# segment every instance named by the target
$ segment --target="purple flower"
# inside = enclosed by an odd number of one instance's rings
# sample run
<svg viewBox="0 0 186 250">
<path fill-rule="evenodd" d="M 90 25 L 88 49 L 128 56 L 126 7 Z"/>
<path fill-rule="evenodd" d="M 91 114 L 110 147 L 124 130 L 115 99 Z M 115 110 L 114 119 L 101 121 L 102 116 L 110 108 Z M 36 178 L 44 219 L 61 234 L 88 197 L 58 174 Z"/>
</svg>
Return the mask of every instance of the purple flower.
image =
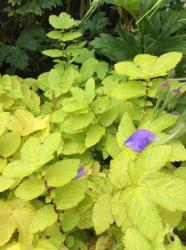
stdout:
<svg viewBox="0 0 186 250">
<path fill-rule="evenodd" d="M 140 129 L 136 131 L 123 143 L 126 145 L 126 146 L 139 153 L 140 152 L 144 149 L 145 149 L 148 144 L 157 140 L 157 136 L 150 131 L 145 129 Z"/>
<path fill-rule="evenodd" d="M 85 171 L 83 167 L 80 167 L 78 171 L 77 176 L 73 179 L 78 179 L 83 176 L 85 175 Z"/>
</svg>

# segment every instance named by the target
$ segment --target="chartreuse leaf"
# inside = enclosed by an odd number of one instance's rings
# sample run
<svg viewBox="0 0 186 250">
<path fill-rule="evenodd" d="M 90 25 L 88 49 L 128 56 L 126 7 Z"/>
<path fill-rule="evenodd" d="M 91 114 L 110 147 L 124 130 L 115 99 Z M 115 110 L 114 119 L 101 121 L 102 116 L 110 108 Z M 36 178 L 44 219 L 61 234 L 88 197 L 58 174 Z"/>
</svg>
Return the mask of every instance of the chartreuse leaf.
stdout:
<svg viewBox="0 0 186 250">
<path fill-rule="evenodd" d="M 118 143 L 116 137 L 110 134 L 107 134 L 106 137 L 105 145 L 105 149 L 109 155 L 111 155 L 112 158 L 114 158 L 120 153 L 120 149 L 118 145 Z"/>
<path fill-rule="evenodd" d="M 183 214 L 183 212 L 179 211 L 172 212 L 168 210 L 161 207 L 158 209 L 160 213 L 160 215 L 164 224 L 169 224 L 171 228 L 173 228 L 177 227 L 180 222 L 181 222 Z"/>
<path fill-rule="evenodd" d="M 153 78 L 161 76 L 163 76 L 167 75 L 168 71 L 169 71 L 175 68 L 177 64 L 181 61 L 182 57 L 182 53 L 174 52 L 170 52 L 162 55 L 158 58 L 151 69 L 152 70 L 150 75 L 152 79 Z"/>
<path fill-rule="evenodd" d="M 154 205 L 144 194 L 143 190 L 140 190 L 140 188 L 136 188 L 132 190 L 125 191 L 126 193 L 127 198 L 126 207 L 127 214 L 133 223 L 133 224 L 137 226 L 140 231 L 150 240 L 154 240 L 158 235 L 163 233 L 163 225 L 157 209 Z"/>
<path fill-rule="evenodd" d="M 126 209 L 126 196 L 121 194 L 124 192 L 120 191 L 113 196 L 111 206 L 113 216 L 117 226 L 121 228 L 123 232 L 125 231 L 132 226 L 132 223 L 127 214 Z"/>
<path fill-rule="evenodd" d="M 139 126 L 140 129 L 147 129 L 155 133 L 156 134 L 170 127 L 174 124 L 175 124 L 178 118 L 177 116 L 163 112 L 156 118 L 153 118 L 153 114 L 151 114 L 147 115 L 145 119 L 143 121 Z"/>
<path fill-rule="evenodd" d="M 148 241 L 140 231 L 134 228 L 128 228 L 126 232 L 124 237 L 124 241 L 125 249 L 128 250 L 152 250 L 154 249 L 150 242 L 151 241 Z"/>
<path fill-rule="evenodd" d="M 184 250 L 185 248 L 182 244 L 179 238 L 177 237 L 179 236 L 174 235 L 174 241 L 169 244 L 168 245 L 166 249 L 167 250 Z"/>
<path fill-rule="evenodd" d="M 66 139 L 64 145 L 63 149 L 63 153 L 64 155 L 68 155 L 79 154 L 77 153 L 81 154 L 86 150 L 85 143 L 85 134 L 83 133 L 79 133 L 81 134 L 76 134 L 71 137 L 67 140 Z"/>
<path fill-rule="evenodd" d="M 10 178 L 15 178 L 17 177 L 22 178 L 27 176 L 34 172 L 36 170 L 36 166 L 29 162 L 20 160 L 16 160 L 14 161 L 9 163 L 3 170 L 3 176 Z"/>
<path fill-rule="evenodd" d="M 105 133 L 105 128 L 97 123 L 95 124 L 90 125 L 90 127 L 88 128 L 85 140 L 85 146 L 88 148 L 94 145 L 99 142 L 102 137 Z"/>
<path fill-rule="evenodd" d="M 16 132 L 20 133 L 21 136 L 26 136 L 34 132 L 45 129 L 48 127 L 49 123 L 49 116 L 44 116 L 34 117 L 30 112 L 23 110 L 16 110 L 15 115 L 15 116 L 8 124 L 8 129 L 14 132 Z"/>
<path fill-rule="evenodd" d="M 66 159 L 57 162 L 49 166 L 46 171 L 47 171 L 45 178 L 46 178 L 48 185 L 55 187 L 58 187 L 63 186 L 70 182 L 71 180 L 77 176 L 77 172 L 79 167 L 80 167 L 80 160 L 78 159 Z"/>
<path fill-rule="evenodd" d="M 171 143 L 172 147 L 172 149 L 171 162 L 182 161 L 186 161 L 186 151 L 185 147 L 180 141 L 176 140 Z"/>
<path fill-rule="evenodd" d="M 78 22 L 74 20 L 71 16 L 64 12 L 63 12 L 58 16 L 54 15 L 50 15 L 49 19 L 49 23 L 56 29 L 67 30 L 73 28 L 73 27 L 78 25 Z"/>
<path fill-rule="evenodd" d="M 64 186 L 65 187 L 57 188 L 56 191 L 56 196 L 54 199 L 57 205 L 57 208 L 63 210 L 69 209 L 74 207 L 81 201 L 82 201 L 85 196 L 85 192 L 87 188 L 87 181 L 85 178 L 81 178 L 77 180 L 74 180 L 70 183 Z"/>
<path fill-rule="evenodd" d="M 144 82 L 140 81 L 130 81 L 121 84 L 113 88 L 111 92 L 111 96 L 117 99 L 118 100 L 127 100 L 131 98 L 140 97 L 145 95 L 145 89 Z"/>
<path fill-rule="evenodd" d="M 31 177 L 22 182 L 19 186 L 15 191 L 15 195 L 19 198 L 26 201 L 32 200 L 38 197 L 45 191 L 45 187 L 44 183 L 42 179 L 39 179 L 33 176 L 34 177 Z"/>
<path fill-rule="evenodd" d="M 51 133 L 45 140 L 43 144 L 40 144 L 40 140 L 38 138 L 34 137 L 30 137 L 25 143 L 22 148 L 21 153 L 21 160 L 16 160 L 12 162 L 9 163 L 3 170 L 3 175 L 6 177 L 12 178 L 19 177 L 23 178 L 23 177 L 27 176 L 36 171 L 43 165 L 50 161 L 54 156 L 53 157 L 54 152 L 58 149 L 60 141 L 61 141 L 61 137 L 60 133 Z"/>
<path fill-rule="evenodd" d="M 41 51 L 43 52 L 41 53 L 45 55 L 53 58 L 58 57 L 62 57 L 64 54 L 62 50 L 54 49 L 51 49 L 47 50 Z"/>
<path fill-rule="evenodd" d="M 184 211 L 186 210 L 186 202 L 185 195 L 186 185 L 185 181 L 178 177 L 169 174 L 161 173 L 157 173 L 152 177 L 148 179 L 140 185 L 143 193 L 149 196 L 150 199 L 155 203 L 164 208 L 168 210 L 173 211 L 179 210 Z"/>
<path fill-rule="evenodd" d="M 71 208 L 73 209 L 66 210 L 64 211 L 63 216 L 61 222 L 62 220 L 62 227 L 65 232 L 67 232 L 73 229 L 79 221 L 80 219 L 80 215 L 78 210 L 76 209 L 78 208 Z"/>
<path fill-rule="evenodd" d="M 82 33 L 79 31 L 73 31 L 75 32 L 71 31 L 73 32 L 67 32 L 62 35 L 61 41 L 65 42 L 70 41 L 71 41 L 78 38 L 82 36 Z"/>
<path fill-rule="evenodd" d="M 113 219 L 111 209 L 111 197 L 109 193 L 105 194 L 100 195 L 100 196 L 96 202 L 93 209 L 93 218 L 92 216 L 93 223 L 96 233 L 96 234 L 100 234 L 107 230 L 112 222 L 113 224 Z"/>
<path fill-rule="evenodd" d="M 7 125 L 10 118 L 10 113 L 6 112 L 1 112 L 0 115 L 0 122 L 1 120 L 0 127 L 0 137 L 4 132 L 5 130 Z"/>
<path fill-rule="evenodd" d="M 133 132 L 135 132 L 136 129 L 132 120 L 129 114 L 126 112 L 123 116 L 119 125 L 117 134 L 116 135 L 118 143 L 120 147 L 120 148 L 124 148 L 124 143 L 129 137 Z"/>
<path fill-rule="evenodd" d="M 152 175 L 158 171 L 163 167 L 164 167 L 167 162 L 170 161 L 171 156 L 172 152 L 172 146 L 170 145 L 163 145 L 151 146 L 149 145 L 138 157 L 135 162 L 135 163 L 130 165 L 129 171 L 129 175 L 131 179 L 132 182 L 138 182 L 143 183 L 143 180 Z"/>
<path fill-rule="evenodd" d="M 96 71 L 99 61 L 94 58 L 90 58 L 84 62 L 81 67 L 80 72 L 82 79 L 82 80 L 86 80 L 93 76 Z"/>
<path fill-rule="evenodd" d="M 1 173 L 3 169 L 4 169 L 7 164 L 7 159 L 0 158 L 0 173 Z"/>
<path fill-rule="evenodd" d="M 46 228 L 52 226 L 57 220 L 57 214 L 52 206 L 53 205 L 45 205 L 45 206 L 39 209 L 34 216 L 29 229 L 30 233 L 35 233 L 44 231 Z"/>
<path fill-rule="evenodd" d="M 110 171 L 109 176 L 111 181 L 114 186 L 120 189 L 123 189 L 129 182 L 128 171 L 128 167 L 131 160 L 130 154 L 129 156 L 126 152 L 121 152 L 118 156 L 111 161 L 110 166 Z"/>
<path fill-rule="evenodd" d="M 90 124 L 94 117 L 94 114 L 90 112 L 86 114 L 84 114 L 74 115 L 67 118 L 65 120 L 62 124 L 61 127 L 62 132 L 69 133 L 74 133 L 74 132 L 82 129 L 87 127 Z"/>
<path fill-rule="evenodd" d="M 0 137 L 0 156 L 7 158 L 14 154 L 20 145 L 21 143 L 21 138 L 19 134 L 20 133 L 13 132 L 9 132 Z"/>
<path fill-rule="evenodd" d="M 93 202 L 92 198 L 88 197 L 90 196 L 85 196 L 85 200 L 84 198 L 80 203 L 77 208 L 79 213 L 79 220 L 77 226 L 77 227 L 81 229 L 81 230 L 93 227 L 92 218 L 92 212 Z"/>
<path fill-rule="evenodd" d="M 128 76 L 130 80 L 140 79 L 144 79 L 148 80 L 152 78 L 163 76 L 166 76 L 170 70 L 174 69 L 179 62 L 180 62 L 182 58 L 182 54 L 177 52 L 170 52 L 165 54 L 164 54 L 159 57 L 157 57 L 145 54 L 137 55 L 134 59 L 134 61 L 122 62 L 116 63 L 115 68 L 116 72 L 120 75 L 124 75 Z"/>
<path fill-rule="evenodd" d="M 53 153 L 58 149 L 61 139 L 61 134 L 56 132 L 49 135 L 42 144 L 41 144 L 39 139 L 35 137 L 30 137 L 26 142 L 23 147 L 21 151 L 21 156 L 22 160 L 24 160 L 33 164 L 37 166 L 39 166 L 43 165 L 49 161 L 53 158 Z"/>
<path fill-rule="evenodd" d="M 2 192 L 8 189 L 13 186 L 16 182 L 12 179 L 4 177 L 5 176 L 0 176 L 0 192 Z"/>
<path fill-rule="evenodd" d="M 12 236 L 12 235 L 15 231 L 17 228 L 19 235 L 19 241 L 21 244 L 30 245 L 32 240 L 32 236 L 29 234 L 28 229 L 29 227 L 34 214 L 34 211 L 30 208 L 22 207 L 20 201 L 18 201 L 19 203 L 19 208 L 15 203 L 11 206 L 8 202 L 0 201 L 0 222 L 1 220 L 0 227 L 0 246 L 2 246 L 8 242 Z"/>
</svg>

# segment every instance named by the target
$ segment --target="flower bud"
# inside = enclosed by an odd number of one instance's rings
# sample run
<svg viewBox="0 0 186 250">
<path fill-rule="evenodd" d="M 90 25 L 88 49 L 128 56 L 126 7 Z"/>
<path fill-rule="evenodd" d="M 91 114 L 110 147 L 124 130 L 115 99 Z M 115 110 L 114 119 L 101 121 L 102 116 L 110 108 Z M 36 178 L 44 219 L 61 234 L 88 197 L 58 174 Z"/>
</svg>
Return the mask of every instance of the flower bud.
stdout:
<svg viewBox="0 0 186 250">
<path fill-rule="evenodd" d="M 163 101 L 165 100 L 168 93 L 170 89 L 169 83 L 170 82 L 166 81 L 160 85 L 156 95 L 157 99 L 157 100 L 155 107 L 156 112 L 160 107 Z"/>
<path fill-rule="evenodd" d="M 170 90 L 167 96 L 163 105 L 169 110 L 170 110 L 174 109 L 177 103 L 177 102 L 181 95 L 180 89 L 178 87 L 177 89 L 173 89 L 171 92 Z"/>
</svg>

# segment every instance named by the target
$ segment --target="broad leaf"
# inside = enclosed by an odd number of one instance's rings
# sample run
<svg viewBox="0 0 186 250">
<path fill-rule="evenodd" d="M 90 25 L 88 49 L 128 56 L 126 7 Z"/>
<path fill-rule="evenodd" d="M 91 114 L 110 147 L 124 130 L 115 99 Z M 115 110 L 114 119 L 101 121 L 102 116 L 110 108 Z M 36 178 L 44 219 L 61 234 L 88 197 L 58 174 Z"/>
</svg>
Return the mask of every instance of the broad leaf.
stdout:
<svg viewBox="0 0 186 250">
<path fill-rule="evenodd" d="M 117 226 L 121 228 L 123 232 L 125 231 L 132 226 L 132 222 L 131 221 L 128 217 L 126 210 L 126 196 L 121 194 L 125 193 L 123 191 L 119 191 L 113 196 L 111 206 L 113 216 Z"/>
<path fill-rule="evenodd" d="M 54 199 L 57 205 L 57 208 L 63 210 L 69 209 L 74 207 L 81 201 L 82 201 L 85 196 L 85 192 L 87 188 L 87 180 L 84 178 L 80 178 L 82 179 L 75 180 L 68 184 L 63 187 L 56 189 L 56 196 Z"/>
<path fill-rule="evenodd" d="M 130 181 L 143 183 L 144 180 L 158 171 L 163 167 L 164 167 L 167 162 L 170 161 L 172 150 L 172 149 L 171 145 L 159 145 L 155 146 L 149 146 L 139 155 L 134 164 L 131 164 L 130 168 L 129 169 L 129 175 L 131 179 L 132 180 Z"/>
<path fill-rule="evenodd" d="M 12 179 L 4 177 L 5 176 L 0 176 L 0 192 L 2 192 L 8 189 L 13 186 L 16 182 Z"/>
<path fill-rule="evenodd" d="M 128 171 L 128 167 L 131 160 L 130 155 L 126 154 L 125 152 L 121 152 L 116 158 L 111 161 L 110 166 L 110 171 L 109 176 L 113 185 L 118 188 L 121 189 L 123 189 L 129 182 Z"/>
<path fill-rule="evenodd" d="M 113 219 L 111 211 L 111 198 L 110 194 L 102 194 L 97 200 L 93 209 L 93 219 L 92 217 L 94 227 L 96 232 L 96 234 L 100 234 L 107 230 L 112 222 L 113 224 Z"/>
<path fill-rule="evenodd" d="M 9 132 L 0 137 L 0 156 L 4 157 L 5 158 L 9 157 L 14 154 L 20 145 L 21 143 L 21 138 L 19 134 L 20 133 L 13 132 Z"/>
<path fill-rule="evenodd" d="M 30 177 L 30 178 L 23 181 L 15 191 L 15 195 L 19 198 L 26 201 L 32 200 L 40 196 L 45 190 L 46 189 L 44 183 L 42 179 L 38 179 L 37 177 Z"/>
<path fill-rule="evenodd" d="M 57 220 L 57 215 L 52 206 L 53 205 L 47 205 L 38 210 L 34 216 L 30 226 L 29 231 L 32 233 L 40 232 L 44 231 L 47 227 L 49 227 L 54 224 Z"/>
<path fill-rule="evenodd" d="M 80 167 L 80 160 L 76 159 L 68 159 L 60 161 L 59 161 L 49 166 L 46 171 L 47 171 L 45 178 L 46 178 L 48 185 L 52 186 L 53 187 L 58 187 L 63 186 L 70 182 L 71 180 L 77 176 L 77 172 L 79 167 Z"/>
<path fill-rule="evenodd" d="M 163 225 L 157 209 L 152 203 L 144 194 L 139 188 L 137 188 L 128 192 L 127 197 L 126 208 L 127 214 L 131 220 L 138 228 L 149 240 L 153 240 L 160 234 L 162 234 L 163 230 Z"/>
<path fill-rule="evenodd" d="M 118 143 L 120 147 L 120 148 L 124 148 L 124 143 L 129 137 L 133 132 L 135 132 L 136 129 L 132 120 L 128 113 L 125 113 L 122 118 L 118 129 L 117 135 L 116 135 Z"/>
<path fill-rule="evenodd" d="M 186 184 L 181 178 L 171 175 L 163 173 L 157 173 L 157 174 L 153 176 L 154 177 L 147 179 L 142 185 L 141 183 L 142 188 L 142 192 L 149 196 L 150 199 L 155 203 L 162 207 L 168 209 L 166 210 L 174 211 L 178 210 L 185 211 L 186 209 L 186 201 L 185 197 L 186 191 Z"/>
<path fill-rule="evenodd" d="M 85 146 L 88 148 L 94 145 L 99 142 L 102 137 L 105 133 L 105 128 L 101 126 L 98 124 L 93 124 L 88 128 L 87 133 L 85 140 Z"/>
<path fill-rule="evenodd" d="M 140 231 L 134 228 L 131 228 L 127 230 L 124 237 L 124 241 L 125 249 L 128 250 L 152 250 L 154 249 L 152 245 L 144 236 Z"/>
</svg>

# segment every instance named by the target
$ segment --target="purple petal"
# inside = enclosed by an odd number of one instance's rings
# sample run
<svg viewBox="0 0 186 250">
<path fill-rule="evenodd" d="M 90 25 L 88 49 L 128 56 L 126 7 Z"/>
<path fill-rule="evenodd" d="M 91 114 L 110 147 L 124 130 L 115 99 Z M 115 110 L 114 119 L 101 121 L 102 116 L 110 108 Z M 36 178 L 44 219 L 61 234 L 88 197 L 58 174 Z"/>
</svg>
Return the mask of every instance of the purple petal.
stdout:
<svg viewBox="0 0 186 250">
<path fill-rule="evenodd" d="M 139 153 L 140 152 L 147 147 L 148 144 L 157 140 L 157 136 L 150 131 L 145 129 L 140 129 L 136 131 L 123 143 L 126 145 L 126 146 Z"/>
<path fill-rule="evenodd" d="M 80 167 L 78 171 L 77 176 L 73 179 L 78 179 L 83 176 L 85 175 L 85 171 L 83 167 Z"/>
</svg>

